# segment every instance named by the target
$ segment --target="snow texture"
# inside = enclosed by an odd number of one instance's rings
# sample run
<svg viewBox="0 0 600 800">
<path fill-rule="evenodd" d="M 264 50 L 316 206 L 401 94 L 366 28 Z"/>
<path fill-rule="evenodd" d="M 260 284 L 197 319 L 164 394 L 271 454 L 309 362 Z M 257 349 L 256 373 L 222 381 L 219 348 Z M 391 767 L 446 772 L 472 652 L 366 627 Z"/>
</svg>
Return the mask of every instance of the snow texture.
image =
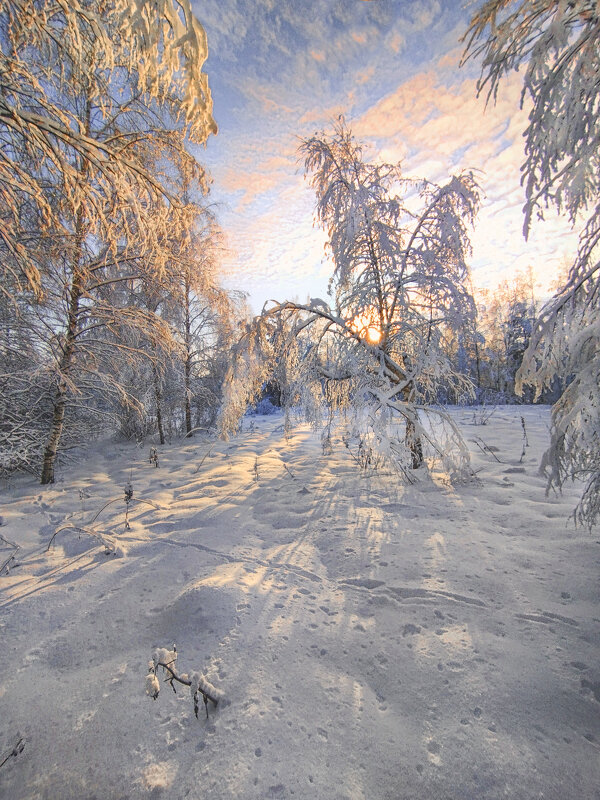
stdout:
<svg viewBox="0 0 600 800">
<path fill-rule="evenodd" d="M 9 754 L 19 736 L 28 745 L 0 769 L 0 797 L 15 800 L 44 797 L 71 800 L 172 797 L 241 798 L 353 798 L 535 799 L 579 800 L 597 798 L 600 784 L 600 621 L 598 589 L 600 542 L 585 530 L 566 523 L 579 487 L 548 496 L 537 466 L 550 438 L 548 407 L 499 407 L 485 426 L 477 425 L 473 409 L 453 410 L 480 482 L 451 487 L 442 472 L 409 486 L 385 470 L 361 472 L 338 437 L 324 456 L 320 434 L 305 424 L 284 432 L 281 416 L 256 417 L 228 442 L 195 442 L 162 447 L 157 469 L 136 446 L 108 442 L 43 492 L 32 477 L 14 478 L 2 485 L 2 535 L 19 546 L 17 567 L 0 577 L 0 755 Z M 154 703 L 145 694 L 149 657 L 160 647 L 173 656 L 172 641 L 188 680 L 223 691 L 229 701 L 195 717 L 187 687 L 166 688 Z M 67 518 L 82 525 L 131 478 L 135 496 L 153 501 L 160 509 L 138 504 L 130 513 L 131 530 L 125 530 L 121 504 L 108 507 L 103 518 L 128 555 L 109 557 L 91 536 L 65 535 L 46 553 L 48 538 Z M 529 447 L 523 447 L 523 416 Z"/>
</svg>

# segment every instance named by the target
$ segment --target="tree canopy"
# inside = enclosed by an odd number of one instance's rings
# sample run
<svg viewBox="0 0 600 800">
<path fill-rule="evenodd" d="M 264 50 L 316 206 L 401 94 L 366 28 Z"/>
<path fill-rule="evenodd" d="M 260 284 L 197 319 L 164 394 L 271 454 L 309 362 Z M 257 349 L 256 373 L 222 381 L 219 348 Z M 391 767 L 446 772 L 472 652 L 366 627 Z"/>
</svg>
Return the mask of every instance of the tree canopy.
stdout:
<svg viewBox="0 0 600 800">
<path fill-rule="evenodd" d="M 334 268 L 330 283 L 331 305 L 317 298 L 305 304 L 287 302 L 266 308 L 249 332 L 231 379 L 230 400 L 222 418 L 225 429 L 234 426 L 245 401 L 238 399 L 268 378 L 268 359 L 274 364 L 287 404 L 301 403 L 309 416 L 318 417 L 323 399 L 329 408 L 353 407 L 361 437 L 369 436 L 371 446 L 385 451 L 405 472 L 406 466 L 419 467 L 423 462 L 425 441 L 438 456 L 445 450 L 435 444 L 434 426 L 423 423 L 442 390 L 451 390 L 458 395 L 470 392 L 470 384 L 453 365 L 449 344 L 451 331 L 469 328 L 476 311 L 468 289 L 469 228 L 479 207 L 479 190 L 471 172 L 453 177 L 443 186 L 404 177 L 399 166 L 365 160 L 362 147 L 343 120 L 338 121 L 332 133 L 320 133 L 303 141 L 300 148 L 316 197 L 316 219 L 326 230 Z M 468 458 L 453 429 L 454 453 L 464 468 Z M 392 418 L 403 433 L 391 444 L 386 428 Z M 437 409 L 438 419 L 451 428 L 451 420 Z"/>
</svg>

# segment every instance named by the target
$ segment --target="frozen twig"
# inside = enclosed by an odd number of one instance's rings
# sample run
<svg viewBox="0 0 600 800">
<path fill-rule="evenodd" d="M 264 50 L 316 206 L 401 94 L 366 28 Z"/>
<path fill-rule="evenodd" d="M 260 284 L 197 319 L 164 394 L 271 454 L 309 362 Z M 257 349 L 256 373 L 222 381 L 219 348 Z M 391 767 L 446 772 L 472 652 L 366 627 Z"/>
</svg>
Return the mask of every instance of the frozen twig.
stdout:
<svg viewBox="0 0 600 800">
<path fill-rule="evenodd" d="M 195 471 L 197 473 L 199 472 L 204 462 L 211 452 L 214 446 L 214 444 L 209 447 L 209 448 L 205 454 L 197 467 Z"/>
<path fill-rule="evenodd" d="M 115 544 L 113 540 L 92 529 L 72 524 L 67 524 L 56 530 L 52 536 L 47 546 L 46 551 L 47 553 L 49 551 L 57 535 L 62 532 L 69 529 L 78 531 L 98 540 L 103 547 L 104 545 L 107 554 L 114 553 L 116 550 Z"/>
<path fill-rule="evenodd" d="M 473 419 L 472 421 L 474 425 L 478 425 L 485 426 L 497 410 L 497 405 L 490 408 L 485 406 L 481 406 L 480 408 L 473 411 Z"/>
<path fill-rule="evenodd" d="M 526 429 L 525 420 L 523 416 L 520 417 L 523 433 L 522 452 L 518 463 L 522 463 L 526 453 L 526 449 L 529 445 L 527 433 Z"/>
<path fill-rule="evenodd" d="M 15 560 L 17 552 L 19 551 L 20 547 L 18 544 L 7 539 L 2 535 L 0 533 L 0 540 L 7 544 L 8 546 L 13 548 L 13 551 L 8 557 L 0 566 L 0 574 L 1 576 L 6 568 L 7 572 L 10 566 L 11 562 Z"/>
<path fill-rule="evenodd" d="M 7 753 L 0 763 L 0 768 L 8 762 L 11 757 L 16 757 L 23 752 L 25 745 L 26 741 L 23 737 L 19 737 L 18 740 L 10 752 Z"/>
<path fill-rule="evenodd" d="M 485 453 L 489 454 L 499 463 L 504 463 L 497 457 L 495 453 L 483 440 L 478 437 L 471 440 Z"/>
<path fill-rule="evenodd" d="M 160 667 L 167 675 L 166 680 L 176 694 L 175 683 L 190 687 L 194 705 L 194 713 L 198 719 L 199 701 L 202 697 L 208 719 L 208 706 L 209 700 L 216 707 L 222 698 L 222 693 L 209 682 L 202 674 L 194 672 L 189 675 L 179 673 L 176 668 L 177 652 L 176 646 L 173 644 L 173 649 L 159 648 L 155 651 L 153 659 L 148 663 L 149 671 L 146 677 L 146 694 L 157 700 L 160 690 L 160 683 L 157 676 L 157 671 Z"/>
</svg>

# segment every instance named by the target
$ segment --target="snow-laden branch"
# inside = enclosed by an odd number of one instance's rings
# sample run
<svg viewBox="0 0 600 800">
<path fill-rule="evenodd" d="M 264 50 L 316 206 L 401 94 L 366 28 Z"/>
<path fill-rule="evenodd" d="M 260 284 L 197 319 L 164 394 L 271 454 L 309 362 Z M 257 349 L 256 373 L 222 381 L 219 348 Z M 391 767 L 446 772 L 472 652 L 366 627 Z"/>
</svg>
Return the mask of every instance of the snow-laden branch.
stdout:
<svg viewBox="0 0 600 800">
<path fill-rule="evenodd" d="M 542 465 L 548 476 L 548 487 L 560 488 L 567 479 L 583 479 L 585 487 L 581 502 L 574 512 L 576 521 L 591 527 L 600 519 L 600 438 L 600 410 L 598 384 L 600 369 L 600 269 L 597 248 L 600 241 L 600 53 L 600 15 L 597 3 L 590 0 L 488 0 L 475 12 L 464 38 L 466 45 L 463 61 L 473 58 L 481 59 L 482 69 L 478 90 L 494 101 L 501 82 L 511 71 L 523 68 L 522 106 L 527 102 L 529 107 L 521 181 L 525 189 L 524 236 L 528 237 L 534 218 L 542 219 L 548 206 L 566 214 L 573 226 L 579 229 L 579 246 L 565 285 L 542 309 L 515 381 L 519 391 L 526 384 L 533 386 L 537 395 L 560 380 L 565 388 L 552 410 L 551 442 Z"/>
<path fill-rule="evenodd" d="M 146 694 L 154 700 L 158 698 L 160 690 L 160 683 L 157 670 L 162 669 L 171 688 L 176 693 L 175 683 L 189 687 L 193 699 L 195 716 L 198 718 L 200 696 L 205 706 L 206 716 L 208 720 L 208 705 L 209 701 L 216 707 L 223 698 L 223 693 L 211 684 L 203 674 L 196 672 L 179 674 L 176 665 L 178 654 L 175 644 L 172 650 L 157 647 L 153 655 L 153 659 L 148 663 L 149 670 L 145 682 Z"/>
</svg>

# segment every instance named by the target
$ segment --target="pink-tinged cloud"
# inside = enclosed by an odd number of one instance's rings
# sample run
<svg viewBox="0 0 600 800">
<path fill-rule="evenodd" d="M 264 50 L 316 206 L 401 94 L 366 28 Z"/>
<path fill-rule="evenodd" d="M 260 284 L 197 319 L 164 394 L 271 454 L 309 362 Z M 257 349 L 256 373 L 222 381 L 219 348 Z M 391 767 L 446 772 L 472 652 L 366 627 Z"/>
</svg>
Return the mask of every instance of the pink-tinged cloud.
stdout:
<svg viewBox="0 0 600 800">
<path fill-rule="evenodd" d="M 323 231 L 313 227 L 313 197 L 300 176 L 296 177 L 277 192 L 265 211 L 259 214 L 238 216 L 235 227 L 235 237 L 230 237 L 230 252 L 226 262 L 228 278 L 232 286 L 241 286 L 252 294 L 255 312 L 269 299 L 281 300 L 297 298 L 304 301 L 308 295 L 325 294 L 327 279 L 331 271 L 331 264 L 324 263 L 326 237 Z"/>
<path fill-rule="evenodd" d="M 357 84 L 362 85 L 367 83 L 372 80 L 375 74 L 375 67 L 370 67 L 363 72 L 356 75 L 355 80 Z"/>
<path fill-rule="evenodd" d="M 355 135 L 373 146 L 366 156 L 391 163 L 401 160 L 405 174 L 440 182 L 464 168 L 474 168 L 485 195 L 477 226 L 472 235 L 474 284 L 491 289 L 516 270 L 532 265 L 537 279 L 546 288 L 562 265 L 575 253 L 576 240 L 564 220 L 553 218 L 535 227 L 527 243 L 522 236 L 524 193 L 520 183 L 523 154 L 522 133 L 527 123 L 527 109 L 520 111 L 521 76 L 517 75 L 506 81 L 496 103 L 485 106 L 484 99 L 477 98 L 474 78 L 456 69 L 460 53 L 456 48 L 432 67 L 405 80 L 351 122 Z M 313 227 L 314 197 L 299 173 L 296 135 L 308 135 L 323 127 L 330 128 L 332 119 L 352 107 L 352 93 L 340 98 L 338 104 L 326 106 L 316 97 L 314 106 L 301 109 L 278 102 L 275 87 L 254 85 L 250 98 L 266 118 L 284 120 L 288 134 L 274 127 L 269 139 L 247 136 L 238 139 L 227 168 L 218 178 L 219 184 L 228 194 L 231 208 L 224 223 L 232 230 L 236 253 L 228 260 L 243 287 L 252 292 L 255 308 L 270 296 L 281 299 L 312 294 L 324 295 L 332 265 L 324 258 L 325 233 Z M 370 68 L 364 73 L 356 72 L 356 86 L 373 78 Z M 306 52 L 306 64 L 317 70 L 315 59 Z"/>
<path fill-rule="evenodd" d="M 402 51 L 403 51 L 406 45 L 406 40 L 404 36 L 400 33 L 396 31 L 391 37 L 388 44 L 389 48 L 397 55 Z"/>
<path fill-rule="evenodd" d="M 522 233 L 523 219 L 524 191 L 521 185 L 521 165 L 524 159 L 522 134 L 527 124 L 528 108 L 520 110 L 521 76 L 516 75 L 507 80 L 494 105 L 476 97 L 475 81 L 460 75 L 451 82 L 456 56 L 446 57 L 432 69 L 414 76 L 371 107 L 354 125 L 355 135 L 373 142 L 378 158 L 388 161 L 402 161 L 405 174 L 442 182 L 451 174 L 466 168 L 474 168 L 485 195 L 477 224 L 472 236 L 474 274 L 475 282 L 488 287 L 496 286 L 502 276 L 531 265 L 538 280 L 546 288 L 560 267 L 573 256 L 576 246 L 576 237 L 565 219 L 554 216 L 535 226 L 526 242 Z"/>
</svg>

